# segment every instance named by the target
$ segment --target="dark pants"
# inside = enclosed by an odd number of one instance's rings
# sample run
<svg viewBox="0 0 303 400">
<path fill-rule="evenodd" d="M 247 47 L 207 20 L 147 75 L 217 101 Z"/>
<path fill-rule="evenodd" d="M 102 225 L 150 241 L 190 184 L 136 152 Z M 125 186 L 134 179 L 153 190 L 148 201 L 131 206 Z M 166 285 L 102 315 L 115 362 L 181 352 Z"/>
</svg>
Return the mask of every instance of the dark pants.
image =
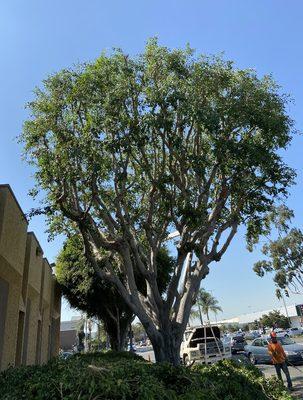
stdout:
<svg viewBox="0 0 303 400">
<path fill-rule="evenodd" d="M 288 367 L 286 363 L 287 362 L 284 362 L 280 364 L 274 364 L 275 366 L 276 372 L 279 379 L 283 382 L 282 375 L 281 376 L 281 371 L 282 369 L 286 377 L 288 386 L 290 388 L 292 387 L 292 383 L 289 372 Z"/>
</svg>

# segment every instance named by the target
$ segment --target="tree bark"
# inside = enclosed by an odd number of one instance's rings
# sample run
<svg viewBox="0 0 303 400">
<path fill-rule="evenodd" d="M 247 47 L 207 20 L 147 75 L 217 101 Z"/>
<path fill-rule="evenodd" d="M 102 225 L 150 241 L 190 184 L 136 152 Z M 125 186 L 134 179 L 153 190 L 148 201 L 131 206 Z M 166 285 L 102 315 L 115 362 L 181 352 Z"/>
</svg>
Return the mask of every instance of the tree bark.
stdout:
<svg viewBox="0 0 303 400">
<path fill-rule="evenodd" d="M 115 351 L 124 351 L 125 349 L 125 345 L 127 333 L 127 329 L 126 329 L 122 328 L 124 329 L 120 329 L 119 336 L 117 335 L 117 331 L 109 331 L 108 333 L 110 345 L 111 349 Z"/>
<path fill-rule="evenodd" d="M 200 305 L 198 303 L 198 308 L 200 320 L 201 325 L 203 325 L 203 321 L 201 309 Z"/>
<path fill-rule="evenodd" d="M 175 366 L 180 365 L 180 348 L 183 336 L 183 326 L 179 324 L 173 323 L 165 317 L 165 312 L 162 313 L 160 320 L 160 327 L 157 329 L 156 334 L 153 330 L 149 330 L 148 326 L 145 327 L 146 332 L 152 344 L 155 356 L 156 363 L 162 363 L 164 362 L 169 363 Z"/>
<path fill-rule="evenodd" d="M 107 319 L 104 323 L 105 329 L 108 335 L 111 349 L 115 351 L 121 351 L 125 350 L 126 336 L 127 336 L 129 323 L 132 319 L 132 317 L 130 318 L 123 318 L 119 317 L 118 321 L 110 320 L 112 319 Z"/>
<path fill-rule="evenodd" d="M 114 335 L 109 334 L 109 340 L 111 349 L 115 351 L 121 351 L 125 350 L 125 343 L 127 332 L 127 330 L 125 330 L 121 332 L 119 339 L 117 337 L 114 333 Z"/>
<path fill-rule="evenodd" d="M 181 342 L 177 339 L 175 335 L 170 332 L 162 332 L 160 339 L 153 340 L 153 338 L 150 338 L 152 343 L 155 356 L 156 363 L 166 362 L 171 364 L 175 366 L 180 365 L 180 350 Z"/>
</svg>

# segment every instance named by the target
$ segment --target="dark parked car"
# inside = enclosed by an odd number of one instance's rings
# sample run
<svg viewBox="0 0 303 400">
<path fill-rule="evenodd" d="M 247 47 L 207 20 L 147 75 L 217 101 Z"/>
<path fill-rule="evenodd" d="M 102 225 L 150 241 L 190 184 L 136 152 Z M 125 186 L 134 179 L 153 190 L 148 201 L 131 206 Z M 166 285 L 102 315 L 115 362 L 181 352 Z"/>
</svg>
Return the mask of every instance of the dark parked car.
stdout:
<svg viewBox="0 0 303 400">
<path fill-rule="evenodd" d="M 232 337 L 231 344 L 231 350 L 232 354 L 235 354 L 239 352 L 243 352 L 245 347 L 247 344 L 247 343 L 243 335 L 239 335 Z"/>
</svg>

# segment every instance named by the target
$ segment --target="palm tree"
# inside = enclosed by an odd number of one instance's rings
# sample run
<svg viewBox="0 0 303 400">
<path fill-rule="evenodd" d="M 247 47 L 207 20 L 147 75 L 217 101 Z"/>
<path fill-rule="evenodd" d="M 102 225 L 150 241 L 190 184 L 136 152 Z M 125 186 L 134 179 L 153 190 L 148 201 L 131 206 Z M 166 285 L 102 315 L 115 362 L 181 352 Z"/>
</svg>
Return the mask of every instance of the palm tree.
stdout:
<svg viewBox="0 0 303 400">
<path fill-rule="evenodd" d="M 193 310 L 191 313 L 191 317 L 194 318 L 199 317 L 200 319 L 201 325 L 203 325 L 203 321 L 202 314 L 206 314 L 208 322 L 210 320 L 209 316 L 209 312 L 214 312 L 212 313 L 217 314 L 220 310 L 222 313 L 222 308 L 218 305 L 218 301 L 211 293 L 207 292 L 204 288 L 200 288 L 200 289 L 197 296 L 196 304 L 198 308 L 198 310 Z"/>
<path fill-rule="evenodd" d="M 199 310 L 193 307 L 191 310 L 188 324 L 189 328 L 191 323 L 192 322 L 198 318 L 200 319 L 201 326 L 202 324 L 203 326 L 203 321 L 201 312 L 200 308 Z"/>
</svg>

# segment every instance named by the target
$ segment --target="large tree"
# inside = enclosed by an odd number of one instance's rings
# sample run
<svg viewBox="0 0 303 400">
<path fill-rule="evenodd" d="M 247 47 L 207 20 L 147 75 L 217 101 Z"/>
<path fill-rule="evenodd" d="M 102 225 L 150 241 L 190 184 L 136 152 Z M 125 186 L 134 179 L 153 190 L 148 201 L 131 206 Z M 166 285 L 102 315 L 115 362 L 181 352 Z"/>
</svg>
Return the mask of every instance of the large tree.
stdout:
<svg viewBox="0 0 303 400">
<path fill-rule="evenodd" d="M 51 226 L 54 231 L 61 231 L 68 219 L 78 228 L 84 240 L 87 257 L 100 277 L 114 284 L 125 301 L 141 321 L 153 345 L 156 360 L 178 364 L 180 343 L 202 280 L 209 272 L 210 263 L 219 261 L 228 248 L 240 224 L 246 224 L 248 243 L 255 243 L 263 229 L 263 221 L 272 204 L 286 194 L 295 173 L 284 164 L 280 154 L 291 141 L 292 123 L 285 110 L 287 100 L 269 76 L 259 79 L 254 71 L 236 69 L 231 62 L 226 62 L 219 58 L 195 57 L 192 50 L 169 50 L 151 39 L 142 55 L 132 58 L 118 50 L 109 55 L 103 54 L 94 62 L 74 69 L 64 70 L 47 78 L 30 104 L 31 118 L 25 123 L 22 138 L 28 158 L 36 167 L 36 192 L 42 191 Z M 157 281 L 158 270 L 157 253 L 173 231 L 178 231 L 178 240 L 171 244 L 172 254 L 176 254 L 176 265 L 165 294 L 161 296 Z M 147 290 L 144 295 L 137 288 L 135 272 L 145 281 Z M 115 259 L 119 259 L 125 282 L 121 281 L 112 266 Z"/>
</svg>

